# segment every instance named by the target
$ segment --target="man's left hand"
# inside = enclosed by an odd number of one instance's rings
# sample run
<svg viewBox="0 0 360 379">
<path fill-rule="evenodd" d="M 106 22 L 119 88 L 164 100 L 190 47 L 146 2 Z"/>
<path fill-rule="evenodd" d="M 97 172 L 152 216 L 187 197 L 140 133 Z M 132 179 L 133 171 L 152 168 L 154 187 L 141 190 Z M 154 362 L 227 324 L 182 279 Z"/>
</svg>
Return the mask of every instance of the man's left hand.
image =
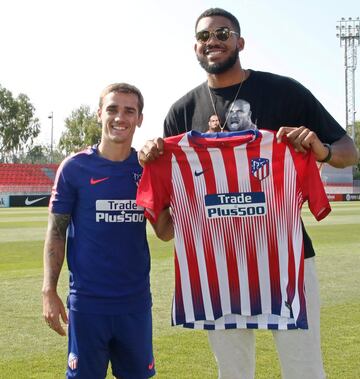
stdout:
<svg viewBox="0 0 360 379">
<path fill-rule="evenodd" d="M 313 152 L 316 160 L 320 161 L 326 158 L 329 152 L 329 150 L 320 140 L 314 131 L 312 131 L 304 126 L 299 127 L 295 127 L 283 126 L 278 131 L 276 135 L 278 143 L 280 143 L 285 135 L 288 140 L 297 152 L 306 153 L 309 149 Z"/>
</svg>

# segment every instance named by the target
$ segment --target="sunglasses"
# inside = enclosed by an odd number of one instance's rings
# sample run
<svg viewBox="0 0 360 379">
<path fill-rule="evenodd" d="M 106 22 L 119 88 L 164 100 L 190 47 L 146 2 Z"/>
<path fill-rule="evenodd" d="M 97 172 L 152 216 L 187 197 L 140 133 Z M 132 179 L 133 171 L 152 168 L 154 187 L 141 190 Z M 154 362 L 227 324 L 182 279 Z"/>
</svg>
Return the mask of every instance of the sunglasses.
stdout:
<svg viewBox="0 0 360 379">
<path fill-rule="evenodd" d="M 227 27 L 220 27 L 213 31 L 205 30 L 204 30 L 197 32 L 195 36 L 197 41 L 201 43 L 205 43 L 213 36 L 218 40 L 223 42 L 228 40 L 232 34 L 239 36 L 239 33 L 236 32 L 231 30 Z"/>
</svg>

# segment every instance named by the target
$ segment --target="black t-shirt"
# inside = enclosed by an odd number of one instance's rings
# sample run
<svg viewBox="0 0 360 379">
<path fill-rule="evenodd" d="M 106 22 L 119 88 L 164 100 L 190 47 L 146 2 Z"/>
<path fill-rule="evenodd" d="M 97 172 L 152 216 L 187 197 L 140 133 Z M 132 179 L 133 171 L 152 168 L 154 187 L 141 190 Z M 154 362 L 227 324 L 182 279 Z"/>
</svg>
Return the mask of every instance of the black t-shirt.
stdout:
<svg viewBox="0 0 360 379">
<path fill-rule="evenodd" d="M 222 125 L 227 120 L 225 129 L 234 122 L 240 125 L 255 125 L 260 129 L 278 130 L 282 126 L 304 126 L 314 131 L 322 142 L 330 144 L 340 139 L 346 132 L 327 111 L 308 89 L 293 79 L 286 77 L 264 72 L 250 70 L 250 75 L 247 80 L 243 82 L 236 100 L 234 99 L 239 88 L 239 84 L 224 88 L 210 89 L 210 93 L 206 82 L 198 86 L 174 103 L 167 114 L 164 124 L 164 136 L 166 137 L 183 133 L 192 130 L 205 132 L 209 129 L 208 122 L 211 115 L 217 114 Z M 315 255 L 311 240 L 303 227 L 304 238 L 305 259 Z M 212 95 L 213 105 L 210 99 Z"/>
</svg>

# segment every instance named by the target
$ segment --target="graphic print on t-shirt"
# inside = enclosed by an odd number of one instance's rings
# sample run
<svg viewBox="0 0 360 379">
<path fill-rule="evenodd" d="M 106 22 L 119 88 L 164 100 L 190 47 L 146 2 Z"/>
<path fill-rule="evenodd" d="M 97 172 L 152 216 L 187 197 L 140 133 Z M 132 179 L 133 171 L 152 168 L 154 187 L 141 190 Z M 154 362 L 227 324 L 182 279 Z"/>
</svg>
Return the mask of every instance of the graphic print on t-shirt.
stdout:
<svg viewBox="0 0 360 379">
<path fill-rule="evenodd" d="M 256 129 L 256 125 L 252 123 L 251 116 L 251 108 L 249 102 L 242 99 L 237 99 L 231 104 L 229 106 L 226 116 L 227 122 L 227 126 L 230 131 L 238 131 L 252 129 Z"/>
</svg>

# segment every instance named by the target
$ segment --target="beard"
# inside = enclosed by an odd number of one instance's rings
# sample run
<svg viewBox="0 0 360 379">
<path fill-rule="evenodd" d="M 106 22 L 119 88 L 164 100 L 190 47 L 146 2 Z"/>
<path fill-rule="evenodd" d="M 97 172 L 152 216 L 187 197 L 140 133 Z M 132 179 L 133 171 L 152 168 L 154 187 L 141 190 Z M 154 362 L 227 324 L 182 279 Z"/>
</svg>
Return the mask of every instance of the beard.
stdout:
<svg viewBox="0 0 360 379">
<path fill-rule="evenodd" d="M 209 74 L 220 74 L 226 72 L 226 71 L 234 66 L 238 58 L 239 53 L 239 49 L 237 48 L 236 48 L 228 59 L 222 62 L 209 64 L 205 55 L 201 55 L 197 54 L 197 58 L 202 68 Z"/>
</svg>

